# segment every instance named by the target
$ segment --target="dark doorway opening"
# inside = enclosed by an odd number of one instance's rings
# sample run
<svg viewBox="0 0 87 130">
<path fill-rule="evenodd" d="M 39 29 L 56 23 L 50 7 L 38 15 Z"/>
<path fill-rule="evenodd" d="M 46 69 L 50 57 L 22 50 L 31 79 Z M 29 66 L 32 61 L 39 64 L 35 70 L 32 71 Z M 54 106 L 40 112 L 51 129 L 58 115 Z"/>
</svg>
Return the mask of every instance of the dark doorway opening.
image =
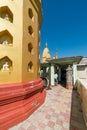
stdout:
<svg viewBox="0 0 87 130">
<path fill-rule="evenodd" d="M 67 66 L 62 66 L 61 69 L 61 82 L 62 86 L 66 87 L 66 70 Z"/>
</svg>

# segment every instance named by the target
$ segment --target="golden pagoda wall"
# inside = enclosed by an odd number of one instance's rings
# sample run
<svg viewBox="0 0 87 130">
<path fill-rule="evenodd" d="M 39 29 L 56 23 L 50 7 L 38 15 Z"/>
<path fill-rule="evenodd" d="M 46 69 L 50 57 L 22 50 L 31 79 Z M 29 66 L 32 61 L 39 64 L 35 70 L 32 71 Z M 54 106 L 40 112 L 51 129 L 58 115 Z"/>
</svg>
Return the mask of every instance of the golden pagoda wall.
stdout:
<svg viewBox="0 0 87 130">
<path fill-rule="evenodd" d="M 33 0 L 7 0 L 2 0 L 4 1 L 0 1 L 0 84 L 14 83 L 21 82 L 25 82 L 37 79 L 38 77 L 39 79 L 39 61 L 40 63 L 39 54 L 39 32 L 42 20 L 41 9 L 40 1 L 39 3 Z M 7 70 L 3 70 L 3 63 L 4 65 L 6 61 L 7 65 L 8 63 Z M 6 17 L 5 19 L 5 13 L 9 15 L 9 19 L 8 21 Z M 3 42 L 3 41 L 5 41 L 4 45 Z M 7 41 L 4 40 L 7 39 Z M 30 12 L 29 10 L 30 8 Z"/>
</svg>

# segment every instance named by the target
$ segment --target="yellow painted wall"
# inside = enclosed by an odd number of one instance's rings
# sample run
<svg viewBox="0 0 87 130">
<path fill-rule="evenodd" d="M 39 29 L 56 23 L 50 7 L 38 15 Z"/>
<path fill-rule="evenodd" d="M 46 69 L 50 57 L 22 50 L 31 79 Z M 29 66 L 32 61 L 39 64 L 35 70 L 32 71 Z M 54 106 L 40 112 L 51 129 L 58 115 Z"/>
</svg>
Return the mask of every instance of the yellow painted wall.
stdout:
<svg viewBox="0 0 87 130">
<path fill-rule="evenodd" d="M 13 23 L 6 20 L 0 17 L 0 39 L 3 31 L 6 30 L 10 33 L 13 39 L 13 41 L 12 45 L 4 45 L 0 44 L 0 62 L 1 64 L 3 57 L 9 58 L 12 63 L 12 67 L 8 71 L 4 71 L 0 70 L 0 84 L 14 83 L 31 81 L 36 79 L 39 78 L 39 65 L 40 67 L 39 61 L 40 63 L 39 54 L 39 31 L 41 24 L 41 20 L 38 19 L 38 14 L 42 15 L 41 14 L 40 7 L 36 6 L 38 4 L 34 4 L 34 1 L 30 0 L 7 0 L 2 0 L 4 1 L 0 1 L 0 8 L 4 6 L 8 6 L 9 10 L 12 12 L 13 16 Z M 33 12 L 34 18 L 34 20 L 33 21 L 30 17 L 29 19 L 28 9 L 31 8 Z M 31 53 L 28 51 L 28 44 L 31 42 L 33 46 L 33 54 L 29 54 Z M 35 36 L 31 36 L 28 31 L 28 27 L 31 26 L 33 27 L 34 35 Z M 31 61 L 33 64 L 33 71 L 28 71 L 28 63 Z M 37 10 L 36 8 L 37 8 L 39 9 Z M 36 7 L 35 9 L 35 5 Z M 1 65 L 2 67 L 2 64 Z"/>
</svg>

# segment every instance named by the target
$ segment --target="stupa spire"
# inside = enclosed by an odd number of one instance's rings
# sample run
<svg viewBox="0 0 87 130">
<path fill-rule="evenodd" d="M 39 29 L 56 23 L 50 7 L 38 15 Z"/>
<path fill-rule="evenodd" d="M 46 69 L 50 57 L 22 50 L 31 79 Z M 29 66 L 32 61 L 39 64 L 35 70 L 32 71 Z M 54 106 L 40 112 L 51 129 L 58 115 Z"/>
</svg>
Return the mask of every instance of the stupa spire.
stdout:
<svg viewBox="0 0 87 130">
<path fill-rule="evenodd" d="M 58 56 L 58 49 L 56 49 L 56 55 L 55 57 L 57 60 Z"/>
<path fill-rule="evenodd" d="M 51 59 L 51 57 L 50 52 L 49 52 L 47 40 L 46 39 L 46 44 L 44 45 L 46 45 L 43 51 L 42 58 L 42 63 L 47 62 L 49 62 L 47 61 Z"/>
<path fill-rule="evenodd" d="M 48 48 L 47 38 L 46 41 L 46 48 Z"/>
</svg>

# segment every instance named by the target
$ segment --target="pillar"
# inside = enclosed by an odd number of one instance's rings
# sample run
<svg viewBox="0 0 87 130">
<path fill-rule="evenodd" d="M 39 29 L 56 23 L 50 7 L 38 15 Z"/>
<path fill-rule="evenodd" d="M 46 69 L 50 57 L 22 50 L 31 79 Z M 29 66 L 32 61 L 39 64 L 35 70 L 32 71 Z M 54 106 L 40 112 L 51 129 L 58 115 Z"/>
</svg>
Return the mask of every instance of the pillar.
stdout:
<svg viewBox="0 0 87 130">
<path fill-rule="evenodd" d="M 68 89 L 72 89 L 73 87 L 72 82 L 73 78 L 72 75 L 73 77 L 72 72 L 72 68 L 70 66 L 70 64 L 66 70 L 66 88 Z"/>
<path fill-rule="evenodd" d="M 77 63 L 75 62 L 73 62 L 73 81 L 74 87 L 76 82 L 77 78 Z"/>
<path fill-rule="evenodd" d="M 61 79 L 61 68 L 59 68 L 59 79 L 58 77 L 60 83 Z"/>
<path fill-rule="evenodd" d="M 55 85 L 54 80 L 54 66 L 55 65 L 51 64 L 51 85 Z"/>
</svg>

